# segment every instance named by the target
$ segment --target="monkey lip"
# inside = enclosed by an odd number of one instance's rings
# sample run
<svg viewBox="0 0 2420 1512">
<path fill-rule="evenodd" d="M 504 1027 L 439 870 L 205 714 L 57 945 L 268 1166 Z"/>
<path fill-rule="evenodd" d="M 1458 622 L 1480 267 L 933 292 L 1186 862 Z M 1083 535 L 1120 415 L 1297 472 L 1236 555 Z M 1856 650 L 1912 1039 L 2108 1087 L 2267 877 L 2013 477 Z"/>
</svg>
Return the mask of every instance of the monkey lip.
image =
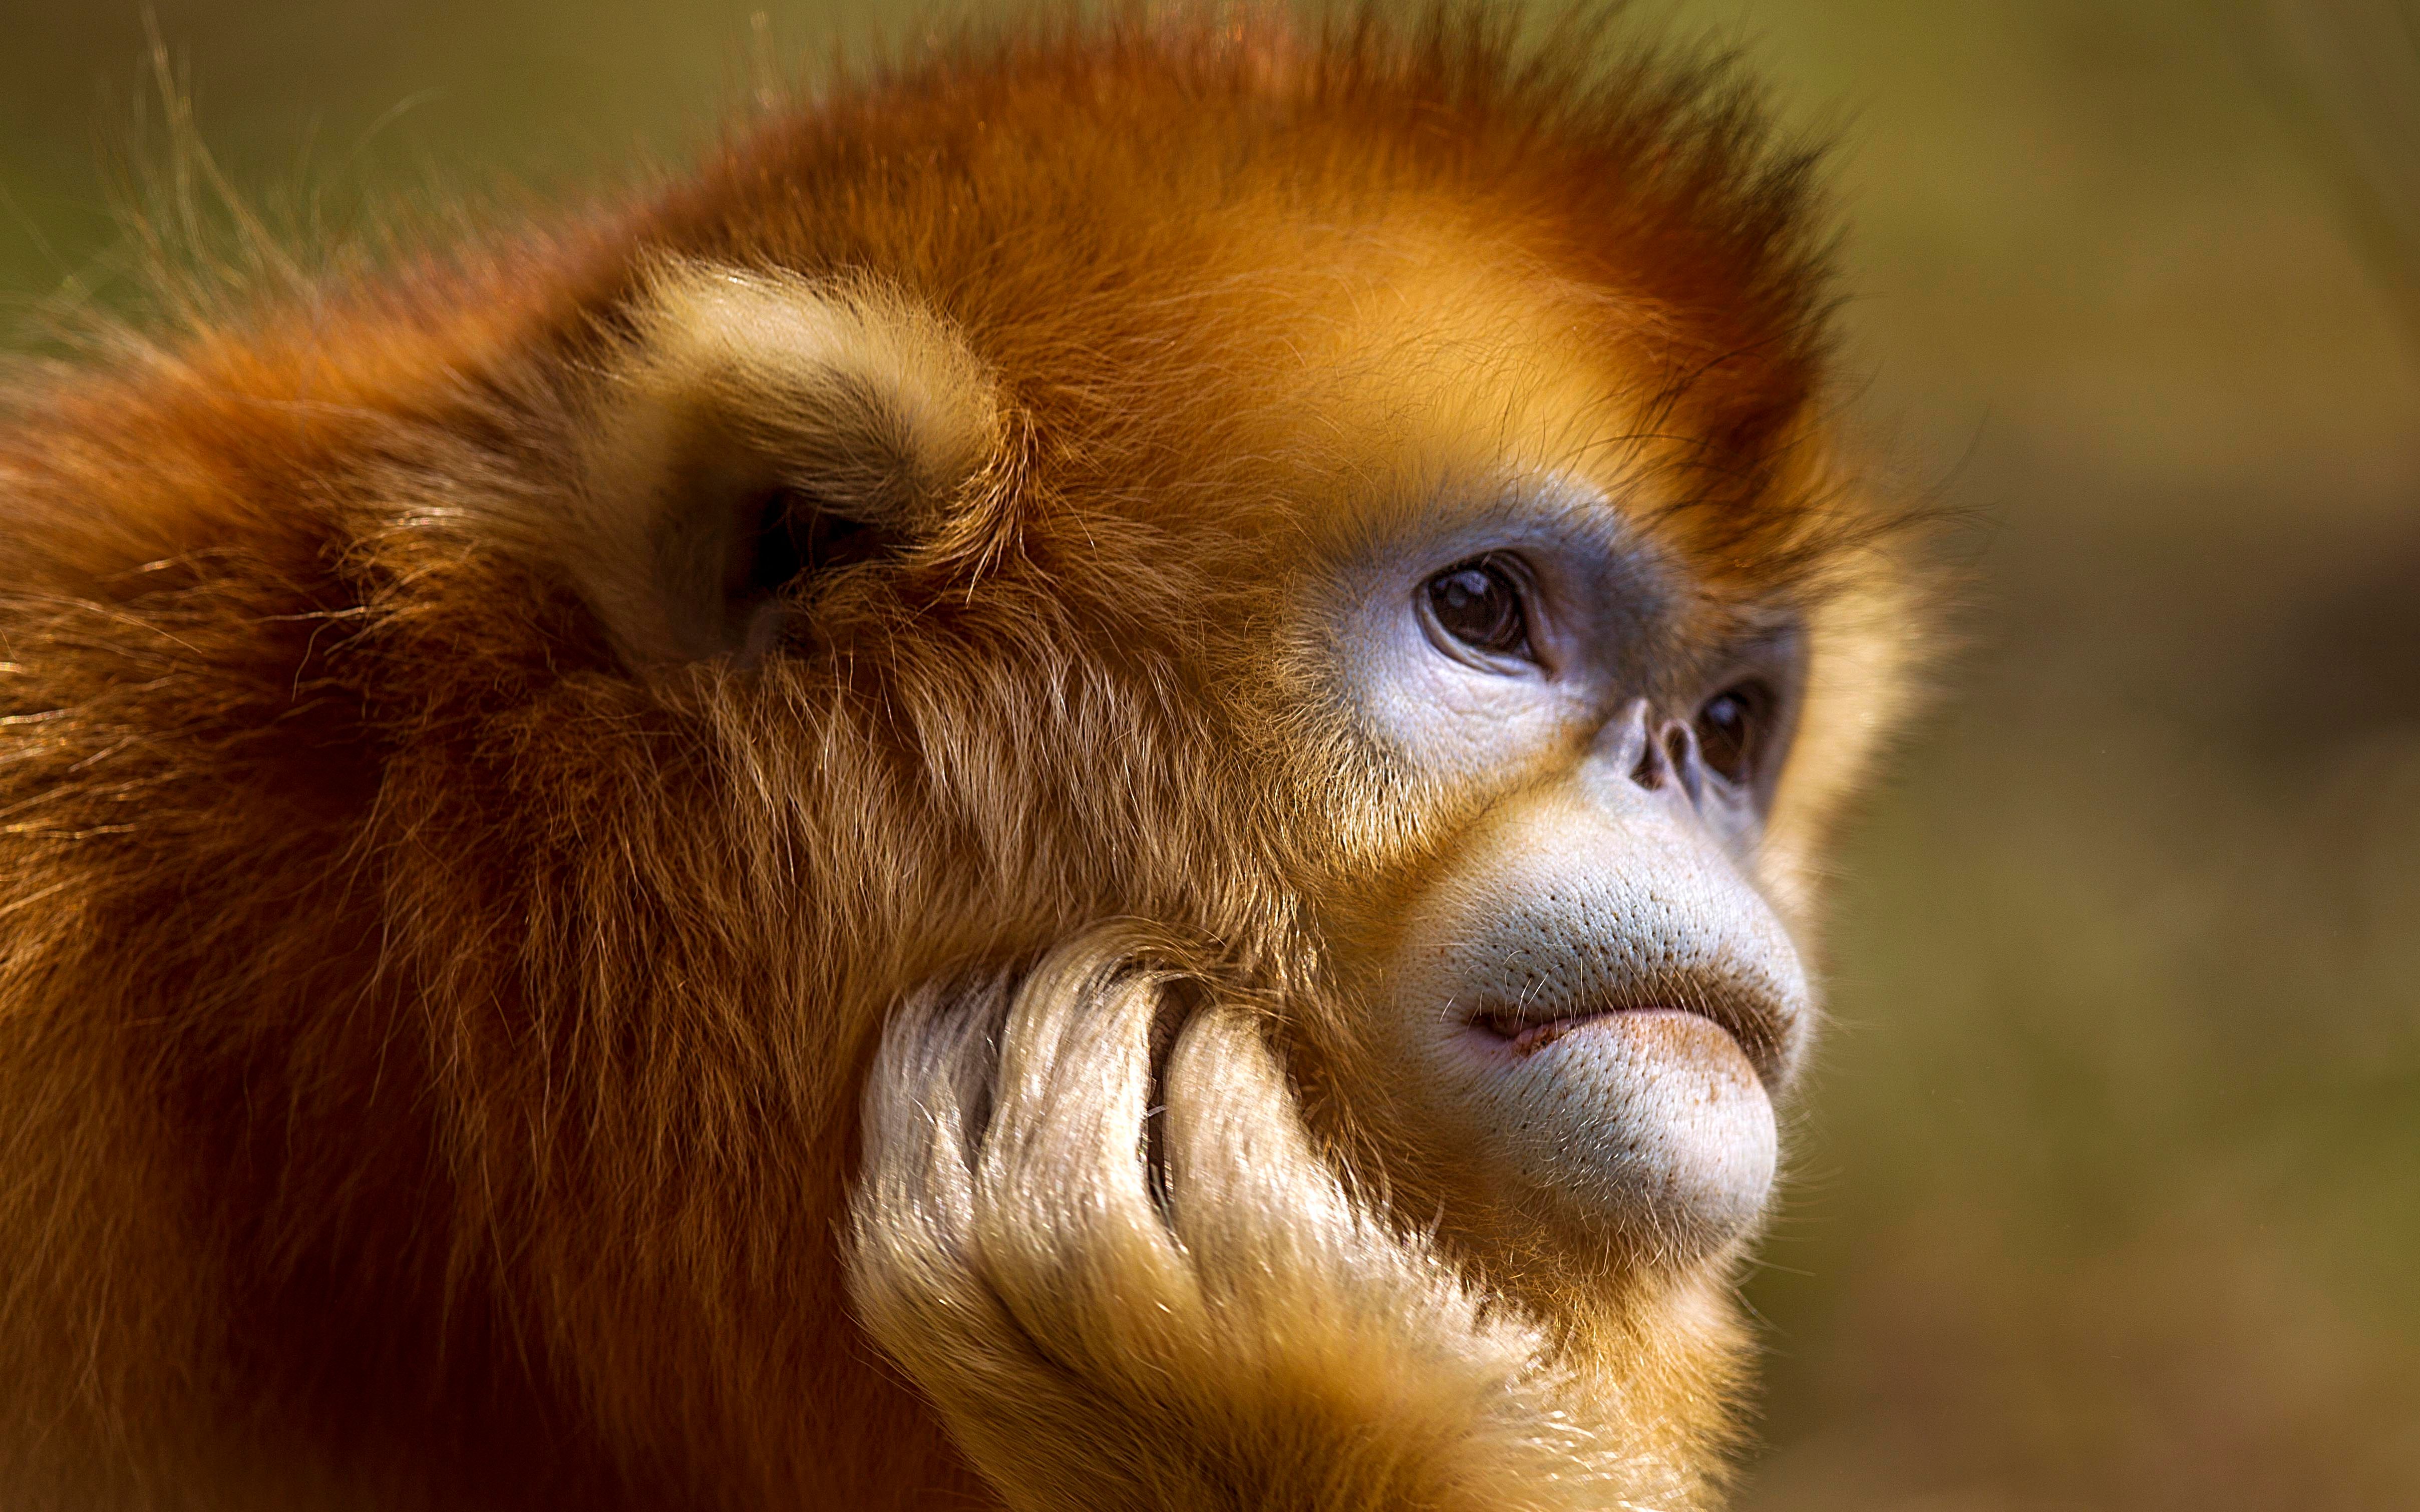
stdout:
<svg viewBox="0 0 2420 1512">
<path fill-rule="evenodd" d="M 1668 1015 L 1702 1018 L 1728 1033 L 1755 1068 L 1761 1080 L 1772 1087 L 1782 1078 L 1788 1014 L 1777 1006 L 1743 992 L 1692 994 L 1689 1003 L 1645 999 L 1559 1011 L 1534 1006 L 1520 1008 L 1489 1006 L 1468 1018 L 1469 1027 L 1497 1052 L 1517 1059 L 1529 1057 L 1574 1032 L 1624 1019 Z"/>
<path fill-rule="evenodd" d="M 1683 1011 L 1659 1006 L 1602 1010 L 1542 1020 L 1528 1020 L 1501 1011 L 1487 1012 L 1472 1020 L 1475 1026 L 1505 1041 L 1507 1050 L 1521 1057 L 1532 1054 L 1576 1028 L 1620 1013 Z"/>
</svg>

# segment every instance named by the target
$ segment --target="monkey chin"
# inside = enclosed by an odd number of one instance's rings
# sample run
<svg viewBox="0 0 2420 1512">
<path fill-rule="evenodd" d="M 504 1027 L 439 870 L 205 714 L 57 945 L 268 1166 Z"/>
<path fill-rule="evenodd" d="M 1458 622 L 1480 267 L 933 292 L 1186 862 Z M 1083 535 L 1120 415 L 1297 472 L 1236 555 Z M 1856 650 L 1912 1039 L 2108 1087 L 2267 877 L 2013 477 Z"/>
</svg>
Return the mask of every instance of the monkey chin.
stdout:
<svg viewBox="0 0 2420 1512">
<path fill-rule="evenodd" d="M 1477 1135 L 1485 1179 L 1525 1195 L 1515 1205 L 1543 1227 L 1614 1251 L 1628 1261 L 1678 1266 L 1699 1261 L 1750 1235 L 1762 1214 L 1776 1170 L 1777 1132 L 1773 1101 L 1756 1064 L 1729 1028 L 1696 1011 L 1644 1006 L 1531 1023 L 1511 1034 L 1482 1022 L 1454 1031 L 1432 1066 L 1450 1118 Z"/>
</svg>

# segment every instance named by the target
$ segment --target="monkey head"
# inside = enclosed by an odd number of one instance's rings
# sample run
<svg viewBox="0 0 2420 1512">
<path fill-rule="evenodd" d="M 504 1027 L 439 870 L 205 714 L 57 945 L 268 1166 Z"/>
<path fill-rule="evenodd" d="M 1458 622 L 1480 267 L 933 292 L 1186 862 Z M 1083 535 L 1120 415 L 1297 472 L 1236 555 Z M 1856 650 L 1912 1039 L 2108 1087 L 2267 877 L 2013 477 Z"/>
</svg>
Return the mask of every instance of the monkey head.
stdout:
<svg viewBox="0 0 2420 1512">
<path fill-rule="evenodd" d="M 844 687 L 909 732 L 874 748 L 917 775 L 875 831 L 955 837 L 947 890 L 885 918 L 857 1025 L 883 1024 L 890 1001 L 972 975 L 1101 984 L 1126 966 L 1188 979 L 1119 1072 L 1055 1070 L 997 997 L 982 1041 L 895 1018 L 871 1082 L 860 1249 L 907 1273 L 968 1268 L 981 1203 L 936 1223 L 955 1260 L 899 1257 L 888 1212 L 953 1210 L 954 1155 L 892 1188 L 923 1088 L 972 1074 L 949 1145 L 981 1171 L 1009 1092 L 985 1078 L 1142 1076 L 1130 1094 L 1181 1121 L 1187 1101 L 1166 1067 L 1191 1003 L 1248 1004 L 1319 1165 L 1475 1281 L 1565 1335 L 1651 1340 L 1628 1374 L 1667 1380 L 1666 1398 L 1719 1401 L 1734 1348 L 1719 1296 L 1774 1184 L 1777 1117 L 1815 1019 L 1802 941 L 1820 832 L 1899 701 L 1905 548 L 1836 462 L 1825 428 L 1821 282 L 1797 200 L 1800 167 L 1667 120 L 1681 147 L 1651 172 L 1585 131 L 1551 149 L 1500 119 L 1448 142 L 1372 138 L 1371 96 L 1295 96 L 1282 126 L 1203 125 L 1132 78 L 1093 99 L 1117 129 L 992 113 L 950 210 L 875 206 L 808 233 L 759 204 L 662 233 L 604 356 L 577 572 L 627 664 L 719 679 L 771 733 Z M 861 1306 L 927 1389 L 956 1372 L 916 1309 L 861 1259 Z M 1187 1186 L 1149 1114 L 1122 1180 L 1182 1209 Z M 821 141 L 744 193 L 784 199 L 821 167 Z M 1140 921 L 1144 944 L 1072 946 L 1112 920 Z M 992 1072 L 918 1047 L 999 1045 Z M 1703 1411 L 1672 1409 L 1668 1441 L 1708 1430 Z M 982 272 L 1002 245 L 1020 249 L 1017 280 Z"/>
<path fill-rule="evenodd" d="M 1276 993 L 1271 1019 L 1340 1149 L 1487 1263 L 1545 1258 L 1592 1273 L 1698 1265 L 1752 1230 L 1776 1173 L 1776 1117 L 1814 1017 L 1807 972 L 1776 897 L 1796 884 L 1787 837 L 1768 845 L 1815 656 L 1842 656 L 1828 585 L 1817 438 L 1770 432 L 1799 418 L 1709 413 L 1667 354 L 1514 233 L 1478 238 L 1387 207 L 1344 236 L 1310 230 L 1268 289 L 1152 289 L 1164 329 L 1126 331 L 1204 392 L 1182 396 L 1154 371 L 1016 372 L 985 347 L 1064 350 L 1083 338 L 1060 309 L 989 343 L 964 313 L 885 282 L 824 283 L 717 262 L 673 264 L 648 286 L 594 496 L 609 548 L 622 518 L 647 521 L 619 593 L 592 579 L 592 602 L 628 606 L 624 643 L 747 665 L 866 654 L 862 594 L 1004 593 L 1022 563 L 1054 562 L 1053 593 L 1149 671 L 1209 693 L 1195 739 L 1246 761 L 1180 786 L 1223 806 L 1196 822 L 1234 837 L 1268 825 L 1259 883 L 1289 903 L 1228 928 L 1187 904 L 1162 852 L 1111 841 L 1063 886 L 1092 888 L 1089 907 L 1225 938 Z M 1193 627 L 1187 640 L 1107 626 L 1119 607 L 1085 603 L 1086 578 L 1118 576 L 1157 597 L 1182 583 L 1194 601 L 1143 610 Z M 1070 382 L 1141 390 L 1120 413 L 1040 417 L 1011 396 Z M 1025 453 L 1002 484 L 1017 439 L 1134 461 L 1109 479 Z M 1138 785 L 1130 749 L 1074 749 L 1103 793 Z M 991 539 L 912 589 L 913 557 L 938 537 Z M 1154 531 L 1167 563 L 1115 562 L 1100 532 Z M 1212 217 L 1187 259 L 1240 258 Z"/>
</svg>

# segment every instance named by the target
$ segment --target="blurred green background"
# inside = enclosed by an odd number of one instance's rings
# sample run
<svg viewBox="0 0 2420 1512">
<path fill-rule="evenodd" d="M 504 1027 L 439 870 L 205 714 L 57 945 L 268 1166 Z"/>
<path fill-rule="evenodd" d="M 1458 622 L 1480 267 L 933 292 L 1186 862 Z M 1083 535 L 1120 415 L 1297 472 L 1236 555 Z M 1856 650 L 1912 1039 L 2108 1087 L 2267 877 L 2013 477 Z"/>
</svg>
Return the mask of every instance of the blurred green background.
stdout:
<svg viewBox="0 0 2420 1512">
<path fill-rule="evenodd" d="M 1882 458 L 1952 511 L 1972 587 L 1946 696 L 1876 796 L 1844 857 L 1833 953 L 1837 1021 L 1793 1136 L 1799 1175 L 1749 1289 L 1771 1343 L 1754 1512 L 2420 1507 L 2420 0 L 1665 0 L 1643 18 L 1744 48 L 1792 121 L 1838 140 L 1854 415 Z M 297 239 L 358 236 L 395 205 L 438 207 L 467 192 L 578 195 L 638 181 L 705 139 L 763 70 L 903 29 L 878 4 L 725 0 L 152 0 L 158 38 L 225 177 Z M 0 0 L 0 331 L 19 348 L 42 345 L 60 314 L 132 307 L 143 244 L 121 218 L 166 180 L 165 112 L 135 0 Z"/>
</svg>

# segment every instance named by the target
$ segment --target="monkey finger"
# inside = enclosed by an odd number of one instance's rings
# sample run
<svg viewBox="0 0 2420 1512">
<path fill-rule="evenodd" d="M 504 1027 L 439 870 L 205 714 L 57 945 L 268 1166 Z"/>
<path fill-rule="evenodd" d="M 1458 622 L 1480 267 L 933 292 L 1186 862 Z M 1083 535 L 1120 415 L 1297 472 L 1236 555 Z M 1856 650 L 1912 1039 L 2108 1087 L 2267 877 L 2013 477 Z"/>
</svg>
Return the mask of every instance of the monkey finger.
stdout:
<svg viewBox="0 0 2420 1512">
<path fill-rule="evenodd" d="M 1150 1027 L 1163 1002 L 1166 974 L 1139 968 L 1122 941 L 1094 938 L 1064 946 L 1045 958 L 1019 986 L 1002 1037 L 999 1079 L 989 1132 L 975 1167 L 977 1235 L 991 1284 L 1033 1332 L 1078 1350 L 1109 1346 L 1102 1331 L 1116 1331 L 1124 1350 L 1141 1346 L 1128 1335 L 1199 1311 L 1193 1280 L 1151 1196 L 1140 1143 L 1150 1088 Z"/>
<path fill-rule="evenodd" d="M 904 1001 L 886 1032 L 869 1078 L 862 1108 L 861 1139 L 869 1183 L 890 1183 L 920 1207 L 934 1203 L 962 1214 L 971 1202 L 971 1162 L 989 1120 L 1001 1024 L 1006 1013 L 1007 995 L 998 983 L 987 983 L 964 995 L 928 987 Z"/>
<path fill-rule="evenodd" d="M 1282 1071 L 1256 1026 L 1239 1013 L 1214 1009 L 1195 1015 L 1180 1034 L 1165 1076 L 1170 1201 L 1176 1234 L 1207 1273 L 1232 1262 L 1289 1263 L 1295 1257 L 1275 1252 L 1351 1249 L 1359 1225 L 1348 1197 L 1309 1141 Z"/>
<path fill-rule="evenodd" d="M 867 1081 L 861 1110 L 862 1166 L 849 1218 L 848 1273 L 852 1304 L 870 1334 L 912 1366 L 923 1353 L 938 1349 L 964 1361 L 978 1357 L 970 1342 L 993 1335 L 1009 1321 L 978 1275 L 972 1254 L 976 1199 L 972 1169 L 974 1149 L 988 1104 L 998 1030 L 1007 995 L 995 983 L 965 998 L 934 988 L 910 995 L 891 1022 Z"/>
</svg>

